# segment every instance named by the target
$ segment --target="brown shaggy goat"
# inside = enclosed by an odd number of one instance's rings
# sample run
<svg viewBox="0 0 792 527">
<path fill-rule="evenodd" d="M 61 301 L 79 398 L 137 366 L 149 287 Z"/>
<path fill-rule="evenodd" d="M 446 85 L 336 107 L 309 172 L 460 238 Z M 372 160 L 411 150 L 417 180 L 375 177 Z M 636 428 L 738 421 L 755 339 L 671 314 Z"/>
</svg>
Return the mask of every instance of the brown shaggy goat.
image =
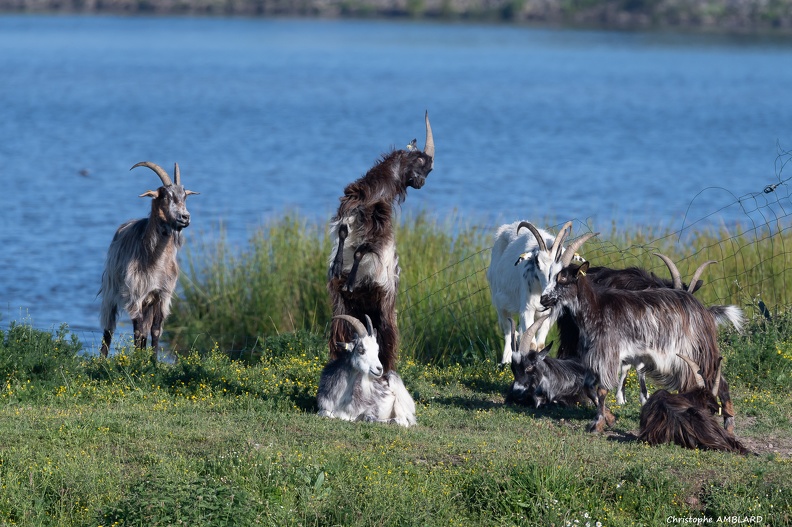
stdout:
<svg viewBox="0 0 792 527">
<path fill-rule="evenodd" d="M 689 365 L 695 376 L 697 387 L 683 393 L 673 394 L 663 389 L 654 393 L 642 408 L 640 415 L 640 432 L 639 439 L 653 445 L 672 443 L 687 448 L 717 450 L 746 454 L 751 453 L 734 436 L 722 428 L 713 417 L 719 410 L 717 399 L 721 374 L 721 366 L 719 363 L 715 383 L 709 390 L 698 365 L 687 356 L 677 355 Z"/>
<path fill-rule="evenodd" d="M 347 315 L 361 320 L 370 315 L 380 348 L 379 357 L 386 374 L 395 367 L 398 353 L 398 332 L 395 307 L 400 271 L 393 230 L 393 206 L 405 199 L 408 186 L 420 190 L 433 167 L 434 143 L 427 112 L 425 119 L 426 129 L 426 141 L 424 152 L 415 147 L 415 140 L 405 149 L 395 150 L 385 155 L 363 176 L 346 187 L 337 212 L 330 222 L 330 237 L 335 241 L 329 260 L 328 287 L 334 316 Z M 331 361 L 338 358 L 345 352 L 338 348 L 338 343 L 351 342 L 354 336 L 349 326 L 341 319 L 333 318 L 329 343 Z"/>
</svg>

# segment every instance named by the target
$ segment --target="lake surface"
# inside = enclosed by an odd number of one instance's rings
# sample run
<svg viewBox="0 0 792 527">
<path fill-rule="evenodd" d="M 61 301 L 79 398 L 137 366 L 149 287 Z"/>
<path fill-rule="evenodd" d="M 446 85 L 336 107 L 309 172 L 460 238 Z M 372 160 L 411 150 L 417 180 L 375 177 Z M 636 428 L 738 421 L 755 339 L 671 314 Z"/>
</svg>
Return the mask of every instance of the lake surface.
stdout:
<svg viewBox="0 0 792 527">
<path fill-rule="evenodd" d="M 758 192 L 779 180 L 778 149 L 792 149 L 792 42 L 758 38 L 534 29 L 520 27 L 407 22 L 58 16 L 4 16 L 0 18 L 0 248 L 0 326 L 28 317 L 36 327 L 48 328 L 64 322 L 90 338 L 100 339 L 97 295 L 107 246 L 120 222 L 148 214 L 151 201 L 136 196 L 159 185 L 154 173 L 144 168 L 128 171 L 134 163 L 148 159 L 170 169 L 178 160 L 186 187 L 202 193 L 187 201 L 194 221 L 186 233 L 188 246 L 216 237 L 221 223 L 232 243 L 241 247 L 257 227 L 292 210 L 323 223 L 333 214 L 344 186 L 366 172 L 382 153 L 424 137 L 423 114 L 429 110 L 437 148 L 435 168 L 422 191 L 410 191 L 401 214 L 426 210 L 442 219 L 454 214 L 470 224 L 490 228 L 517 219 L 577 220 L 601 230 L 638 224 L 679 228 L 703 217 L 703 224 L 755 222 L 749 207 L 729 206 L 738 197 Z"/>
</svg>

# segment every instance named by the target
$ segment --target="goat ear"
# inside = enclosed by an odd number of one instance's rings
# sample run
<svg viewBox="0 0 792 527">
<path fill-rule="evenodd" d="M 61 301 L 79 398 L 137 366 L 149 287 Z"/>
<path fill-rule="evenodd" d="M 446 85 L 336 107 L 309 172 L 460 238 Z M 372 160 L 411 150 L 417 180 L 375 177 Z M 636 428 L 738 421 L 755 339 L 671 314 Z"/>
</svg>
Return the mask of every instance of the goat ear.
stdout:
<svg viewBox="0 0 792 527">
<path fill-rule="evenodd" d="M 577 277 L 585 276 L 589 268 L 589 262 L 584 262 L 578 269 L 577 273 Z"/>
<path fill-rule="evenodd" d="M 546 346 L 542 351 L 538 353 L 537 360 L 537 362 L 540 362 L 544 360 L 548 355 L 552 348 L 552 343 L 550 346 Z"/>
<path fill-rule="evenodd" d="M 352 343 L 348 343 L 338 342 L 337 345 L 347 351 L 353 351 L 351 350 L 355 347 L 354 346 Z"/>
<path fill-rule="evenodd" d="M 189 190 L 185 190 L 185 195 L 189 196 L 190 195 L 198 195 L 201 193 Z"/>
<path fill-rule="evenodd" d="M 155 199 L 159 197 L 159 192 L 154 190 L 149 190 L 144 193 L 138 196 L 141 197 L 151 197 Z"/>
</svg>

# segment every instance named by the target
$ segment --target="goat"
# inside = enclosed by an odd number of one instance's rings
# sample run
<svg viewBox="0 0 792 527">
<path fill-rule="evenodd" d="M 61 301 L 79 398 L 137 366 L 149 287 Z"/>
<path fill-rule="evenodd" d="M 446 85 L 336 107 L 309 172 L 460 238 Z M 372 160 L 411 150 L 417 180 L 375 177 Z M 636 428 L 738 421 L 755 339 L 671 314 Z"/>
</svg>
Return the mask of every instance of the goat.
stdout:
<svg viewBox="0 0 792 527">
<path fill-rule="evenodd" d="M 153 198 L 149 217 L 126 222 L 118 228 L 109 247 L 99 293 L 102 297 L 100 321 L 104 330 L 100 354 L 107 357 L 117 319 L 119 308 L 123 308 L 129 315 L 133 323 L 135 348 L 145 349 L 149 332 L 155 360 L 163 321 L 169 316 L 171 299 L 177 283 L 179 271 L 177 252 L 183 243 L 182 230 L 190 225 L 190 214 L 186 207 L 186 196 L 200 193 L 184 189 L 181 183 L 179 165 L 175 164 L 173 182 L 164 169 L 148 161 L 135 164 L 130 170 L 140 166 L 148 167 L 156 173 L 163 185 L 156 190 L 149 190 L 139 196 Z"/>
<path fill-rule="evenodd" d="M 490 289 L 492 303 L 497 313 L 499 326 L 504 335 L 504 345 L 501 364 L 508 364 L 511 360 L 512 352 L 511 331 L 509 322 L 514 313 L 519 313 L 520 331 L 524 332 L 534 322 L 537 312 L 545 309 L 539 302 L 542 291 L 552 276 L 571 262 L 574 254 L 585 241 L 595 235 L 590 233 L 578 238 L 565 251 L 562 244 L 571 229 L 572 222 L 567 222 L 555 237 L 525 221 L 519 221 L 498 227 L 491 253 L 491 260 L 486 274 Z M 531 349 L 542 349 L 552 321 L 548 320 L 537 332 L 531 345 Z M 530 232 L 520 233 L 522 227 L 527 227 Z"/>
<path fill-rule="evenodd" d="M 405 199 L 408 186 L 420 190 L 433 168 L 434 152 L 434 141 L 427 112 L 425 117 L 426 141 L 423 153 L 417 149 L 413 140 L 406 150 L 396 150 L 386 155 L 362 177 L 347 186 L 336 214 L 330 222 L 330 236 L 334 243 L 329 261 L 328 286 L 333 315 L 349 315 L 359 319 L 369 315 L 377 332 L 381 360 L 385 373 L 394 368 L 397 360 L 399 337 L 395 309 L 400 270 L 393 229 L 393 206 Z M 348 342 L 352 339 L 348 327 L 338 319 L 333 319 L 329 344 L 331 359 L 338 358 L 343 351 L 336 346 L 337 342 Z"/>
<path fill-rule="evenodd" d="M 714 383 L 709 390 L 698 365 L 687 356 L 677 355 L 688 364 L 695 378 L 696 387 L 683 393 L 673 394 L 663 389 L 656 391 L 640 411 L 640 431 L 638 439 L 653 445 L 672 443 L 686 448 L 718 450 L 747 454 L 751 452 L 732 435 L 721 428 L 712 417 L 719 409 L 716 397 L 718 393 L 722 365 L 719 360 Z"/>
<path fill-rule="evenodd" d="M 415 413 L 415 404 L 405 387 L 401 378 L 395 370 L 385 371 L 378 357 L 379 351 L 376 334 L 370 318 L 366 316 L 366 328 L 359 320 L 347 315 L 338 315 L 334 319 L 348 322 L 356 333 L 352 342 L 338 345 L 344 350 L 344 355 L 329 362 L 324 368 L 320 378 L 317 396 L 318 414 L 323 417 L 338 418 L 349 421 L 361 421 L 394 423 L 407 427 L 417 424 Z"/>
<path fill-rule="evenodd" d="M 513 352 L 511 366 L 514 379 L 506 398 L 507 402 L 516 402 L 524 404 L 533 404 L 537 408 L 549 402 L 571 406 L 581 402 L 585 403 L 590 402 L 597 407 L 597 396 L 594 387 L 594 378 L 579 361 L 570 359 L 560 359 L 548 357 L 552 343 L 540 351 L 530 350 L 530 344 L 536 331 L 549 316 L 545 315 L 536 320 L 523 334 L 518 351 Z"/>
<path fill-rule="evenodd" d="M 714 315 L 688 291 L 664 288 L 658 288 L 635 291 L 601 287 L 591 283 L 587 276 L 589 262 L 578 265 L 570 265 L 561 270 L 547 286 L 541 297 L 541 304 L 557 313 L 566 307 L 578 328 L 583 364 L 596 375 L 599 401 L 597 416 L 588 429 L 602 432 L 604 424 L 611 425 L 613 420 L 606 418 L 604 405 L 606 394 L 616 386 L 615 372 L 621 364 L 643 365 L 645 374 L 656 383 L 667 388 L 684 391 L 692 387 L 693 380 L 683 362 L 676 354 L 687 355 L 700 364 L 706 381 L 714 383 L 716 375 L 716 364 L 720 354 L 717 345 L 717 329 Z M 734 425 L 734 410 L 730 399 L 727 382 L 721 376 L 719 386 L 719 398 L 723 405 L 724 427 L 731 432 Z M 736 327 L 742 325 L 742 312 L 735 306 L 728 306 L 727 313 Z"/>
<path fill-rule="evenodd" d="M 679 271 L 671 259 L 660 253 L 655 253 L 667 266 L 672 276 L 672 280 L 660 278 L 653 273 L 637 267 L 630 267 L 623 269 L 615 269 L 598 266 L 590 267 L 587 273 L 588 279 L 599 286 L 630 290 L 640 290 L 652 288 L 662 288 L 685 289 L 692 293 L 699 289 L 704 284 L 699 278 L 708 265 L 716 262 L 712 260 L 703 263 L 695 272 L 689 286 L 682 282 Z M 579 332 L 577 326 L 567 310 L 563 309 L 556 322 L 560 338 L 560 343 L 557 357 L 561 359 L 571 359 L 580 360 L 580 350 L 578 350 Z M 617 404 L 621 405 L 625 404 L 624 391 L 624 385 L 629 371 L 632 366 L 629 362 L 621 365 L 616 398 Z M 647 399 L 647 392 L 643 365 L 636 365 L 640 389 L 640 403 L 644 404 Z M 720 322 L 721 318 L 715 317 Z"/>
</svg>

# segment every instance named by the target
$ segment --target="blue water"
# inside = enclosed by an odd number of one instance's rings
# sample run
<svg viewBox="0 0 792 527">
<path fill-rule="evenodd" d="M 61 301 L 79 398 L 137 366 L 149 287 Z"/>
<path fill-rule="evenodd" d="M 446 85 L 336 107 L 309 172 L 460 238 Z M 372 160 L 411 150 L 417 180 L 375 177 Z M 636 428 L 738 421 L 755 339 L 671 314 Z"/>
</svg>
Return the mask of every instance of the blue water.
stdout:
<svg viewBox="0 0 792 527">
<path fill-rule="evenodd" d="M 611 226 L 662 225 L 676 229 L 696 218 L 729 225 L 749 219 L 740 207 L 721 207 L 778 180 L 777 147 L 792 149 L 792 42 L 757 38 L 533 29 L 520 27 L 372 21 L 265 20 L 253 19 L 0 16 L 0 303 L 0 324 L 29 317 L 38 328 L 67 322 L 73 329 L 98 331 L 98 290 L 106 248 L 119 223 L 148 213 L 150 200 L 136 197 L 159 182 L 148 169 L 128 170 L 137 161 L 150 160 L 169 168 L 178 160 L 186 187 L 202 193 L 187 200 L 194 222 L 186 232 L 188 246 L 213 239 L 222 223 L 231 242 L 241 247 L 261 223 L 292 210 L 321 223 L 332 215 L 345 184 L 362 175 L 383 152 L 423 137 L 423 111 L 430 110 L 437 150 L 435 168 L 423 190 L 410 192 L 402 214 L 427 210 L 441 218 L 455 214 L 471 224 L 489 228 L 516 219 L 578 220 L 605 231 Z"/>
</svg>

